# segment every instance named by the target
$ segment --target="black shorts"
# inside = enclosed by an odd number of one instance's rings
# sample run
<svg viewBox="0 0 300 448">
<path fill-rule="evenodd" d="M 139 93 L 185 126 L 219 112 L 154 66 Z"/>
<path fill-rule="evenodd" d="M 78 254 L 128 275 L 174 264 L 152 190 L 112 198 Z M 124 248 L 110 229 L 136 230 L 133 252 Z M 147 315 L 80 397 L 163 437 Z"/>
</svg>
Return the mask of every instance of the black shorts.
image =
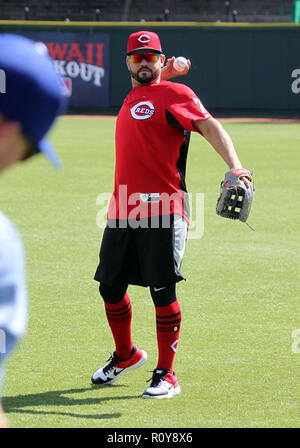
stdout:
<svg viewBox="0 0 300 448">
<path fill-rule="evenodd" d="M 184 253 L 187 234 L 188 225 L 184 218 L 178 215 L 172 215 L 168 217 L 170 226 L 166 227 L 160 216 L 154 225 L 148 219 L 139 221 L 141 227 L 133 228 L 127 223 L 126 228 L 121 221 L 108 222 L 103 235 L 99 256 L 100 260 L 94 278 L 97 281 L 110 285 L 126 285 L 130 284 L 135 285 L 159 287 L 183 280 L 184 278 L 180 271 L 180 267 Z"/>
</svg>

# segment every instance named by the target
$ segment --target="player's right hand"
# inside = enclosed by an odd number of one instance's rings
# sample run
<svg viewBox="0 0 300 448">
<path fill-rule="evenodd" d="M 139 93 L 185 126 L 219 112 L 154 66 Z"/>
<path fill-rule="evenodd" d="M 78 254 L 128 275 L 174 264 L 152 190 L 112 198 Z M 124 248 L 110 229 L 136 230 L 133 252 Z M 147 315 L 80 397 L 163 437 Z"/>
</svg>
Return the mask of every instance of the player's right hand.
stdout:
<svg viewBox="0 0 300 448">
<path fill-rule="evenodd" d="M 174 62 L 176 58 L 173 55 L 172 58 L 168 59 L 166 65 L 162 68 L 161 73 L 161 80 L 168 80 L 175 77 L 185 75 L 187 74 L 191 66 L 191 62 L 188 58 L 187 62 L 187 66 L 184 70 L 180 72 L 175 69 L 174 66 Z"/>
</svg>

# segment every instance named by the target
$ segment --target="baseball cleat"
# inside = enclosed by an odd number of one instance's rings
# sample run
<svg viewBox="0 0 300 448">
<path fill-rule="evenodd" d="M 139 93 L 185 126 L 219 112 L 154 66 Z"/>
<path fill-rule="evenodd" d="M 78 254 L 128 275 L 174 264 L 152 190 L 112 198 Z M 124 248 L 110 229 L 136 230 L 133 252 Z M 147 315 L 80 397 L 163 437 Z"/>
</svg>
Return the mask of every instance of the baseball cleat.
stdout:
<svg viewBox="0 0 300 448">
<path fill-rule="evenodd" d="M 181 391 L 178 381 L 176 377 L 175 372 L 171 373 L 170 371 L 163 369 L 154 369 L 152 379 L 150 386 L 143 392 L 142 398 L 153 398 L 158 399 L 167 398 L 171 398 L 179 394 Z"/>
<path fill-rule="evenodd" d="M 133 347 L 132 353 L 130 357 L 126 360 L 121 360 L 117 356 L 115 351 L 107 361 L 109 362 L 104 366 L 99 369 L 92 375 L 91 380 L 93 384 L 111 384 L 118 380 L 121 376 L 130 370 L 132 370 L 141 366 L 146 362 L 147 358 L 147 353 L 143 350 Z"/>
</svg>

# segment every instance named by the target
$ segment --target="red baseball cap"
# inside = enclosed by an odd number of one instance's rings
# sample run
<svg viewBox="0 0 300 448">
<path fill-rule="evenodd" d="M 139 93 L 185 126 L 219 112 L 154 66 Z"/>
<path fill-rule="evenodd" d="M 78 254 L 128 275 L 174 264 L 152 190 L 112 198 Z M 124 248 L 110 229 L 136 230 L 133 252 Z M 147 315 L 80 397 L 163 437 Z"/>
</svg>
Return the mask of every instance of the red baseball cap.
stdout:
<svg viewBox="0 0 300 448">
<path fill-rule="evenodd" d="M 148 31 L 141 31 L 133 33 L 129 36 L 127 47 L 127 54 L 131 53 L 138 50 L 152 50 L 161 53 L 162 51 L 161 45 L 159 37 L 156 33 Z"/>
</svg>

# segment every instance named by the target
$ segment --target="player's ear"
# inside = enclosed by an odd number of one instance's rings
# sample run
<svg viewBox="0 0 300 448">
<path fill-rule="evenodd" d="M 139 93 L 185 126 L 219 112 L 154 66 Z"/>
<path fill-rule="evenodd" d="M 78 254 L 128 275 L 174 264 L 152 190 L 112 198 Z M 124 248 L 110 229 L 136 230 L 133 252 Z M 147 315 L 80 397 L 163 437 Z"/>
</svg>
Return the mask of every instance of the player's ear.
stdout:
<svg viewBox="0 0 300 448">
<path fill-rule="evenodd" d="M 130 71 L 129 59 L 126 55 L 126 64 L 129 71 Z"/>
<path fill-rule="evenodd" d="M 166 56 L 162 54 L 160 57 L 161 64 L 162 68 L 165 62 Z"/>
</svg>

